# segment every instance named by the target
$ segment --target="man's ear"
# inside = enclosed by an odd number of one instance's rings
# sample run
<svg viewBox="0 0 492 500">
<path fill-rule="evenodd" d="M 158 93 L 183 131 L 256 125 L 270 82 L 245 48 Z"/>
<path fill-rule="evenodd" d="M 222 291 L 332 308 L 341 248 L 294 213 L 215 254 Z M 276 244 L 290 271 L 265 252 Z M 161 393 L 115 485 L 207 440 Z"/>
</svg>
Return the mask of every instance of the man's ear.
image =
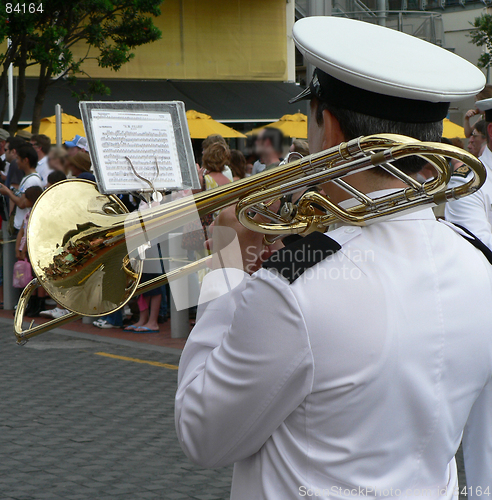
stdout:
<svg viewBox="0 0 492 500">
<path fill-rule="evenodd" d="M 491 141 L 492 137 L 492 123 L 488 123 L 487 128 L 487 135 L 488 135 L 487 139 L 487 143 L 488 145 Z"/>
<path fill-rule="evenodd" d="M 338 121 L 326 108 L 323 112 L 323 149 L 327 149 L 337 145 L 346 140 L 342 132 Z"/>
</svg>

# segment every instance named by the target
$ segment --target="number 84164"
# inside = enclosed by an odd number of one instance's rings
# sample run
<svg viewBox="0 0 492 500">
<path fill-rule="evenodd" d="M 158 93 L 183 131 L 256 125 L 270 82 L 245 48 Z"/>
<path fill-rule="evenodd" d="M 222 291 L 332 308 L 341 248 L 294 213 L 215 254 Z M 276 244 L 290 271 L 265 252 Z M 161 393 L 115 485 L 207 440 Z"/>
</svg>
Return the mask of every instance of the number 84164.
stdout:
<svg viewBox="0 0 492 500">
<path fill-rule="evenodd" d="M 29 13 L 33 14 L 37 12 L 43 12 L 43 3 L 36 4 L 38 3 L 6 3 L 6 13 L 9 14 L 15 13 L 24 14 Z"/>
</svg>

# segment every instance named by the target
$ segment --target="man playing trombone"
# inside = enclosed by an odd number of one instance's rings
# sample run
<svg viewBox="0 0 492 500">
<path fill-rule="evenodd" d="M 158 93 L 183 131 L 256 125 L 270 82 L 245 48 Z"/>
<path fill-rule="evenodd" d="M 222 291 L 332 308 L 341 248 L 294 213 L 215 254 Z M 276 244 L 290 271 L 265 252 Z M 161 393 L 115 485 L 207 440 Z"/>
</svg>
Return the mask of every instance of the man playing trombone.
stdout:
<svg viewBox="0 0 492 500">
<path fill-rule="evenodd" d="M 337 223 L 327 234 L 313 233 L 272 254 L 253 275 L 230 266 L 211 272 L 204 280 L 199 316 L 181 357 L 176 398 L 176 429 L 182 448 L 191 460 L 208 468 L 235 464 L 231 499 L 294 499 L 308 496 L 340 498 L 356 497 L 457 498 L 458 484 L 454 457 L 463 435 L 468 494 L 480 495 L 492 486 L 492 380 L 492 270 L 484 255 L 451 228 L 435 220 L 431 207 L 360 228 Z M 396 31 L 343 18 L 313 17 L 300 20 L 293 29 L 297 47 L 316 68 L 312 82 L 297 98 L 310 99 L 309 141 L 311 154 L 361 136 L 386 133 L 404 134 L 419 140 L 439 142 L 449 103 L 478 93 L 486 81 L 475 67 L 451 53 Z M 400 180 L 377 168 L 349 175 L 346 182 L 372 197 L 406 187 Z M 262 235 L 253 236 L 224 210 L 216 224 L 235 228 L 245 264 L 251 252 L 261 261 Z M 351 204 L 351 194 L 331 182 L 322 186 L 332 203 Z M 414 176 L 424 163 L 412 157 L 397 164 L 406 174 Z"/>
</svg>

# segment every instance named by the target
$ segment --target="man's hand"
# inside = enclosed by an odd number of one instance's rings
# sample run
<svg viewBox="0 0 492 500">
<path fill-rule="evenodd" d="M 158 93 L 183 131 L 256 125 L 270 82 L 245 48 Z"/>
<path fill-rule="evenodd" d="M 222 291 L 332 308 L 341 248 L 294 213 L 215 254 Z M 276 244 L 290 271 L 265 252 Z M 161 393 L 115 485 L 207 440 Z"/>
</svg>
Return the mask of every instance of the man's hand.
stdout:
<svg viewBox="0 0 492 500">
<path fill-rule="evenodd" d="M 472 117 L 476 115 L 481 113 L 478 109 L 474 108 L 467 111 L 465 115 L 465 119 L 468 120 Z"/>
<path fill-rule="evenodd" d="M 8 195 L 8 193 L 10 190 L 4 184 L 0 184 L 0 194 L 4 195 Z"/>
<path fill-rule="evenodd" d="M 263 234 L 248 229 L 241 225 L 236 217 L 235 206 L 231 206 L 222 210 L 210 228 L 212 232 L 212 238 L 207 242 L 214 255 L 214 267 L 241 267 L 246 272 L 250 274 L 258 270 L 263 262 L 269 258 L 272 253 L 283 247 L 283 245 L 280 241 L 276 242 L 272 245 L 265 245 L 263 241 Z M 232 255 L 232 252 L 238 252 L 239 247 L 241 255 Z M 233 243 L 237 237 L 236 244 Z"/>
</svg>

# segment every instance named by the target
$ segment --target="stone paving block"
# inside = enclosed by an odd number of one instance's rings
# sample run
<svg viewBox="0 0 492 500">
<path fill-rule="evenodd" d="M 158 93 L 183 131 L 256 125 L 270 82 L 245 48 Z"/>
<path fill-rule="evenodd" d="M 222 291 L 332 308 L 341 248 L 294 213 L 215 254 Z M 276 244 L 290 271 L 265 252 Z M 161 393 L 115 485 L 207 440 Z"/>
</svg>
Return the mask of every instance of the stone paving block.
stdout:
<svg viewBox="0 0 492 500">
<path fill-rule="evenodd" d="M 163 494 L 162 491 L 149 491 L 142 488 L 134 492 L 132 492 L 132 498 L 147 498 L 152 499 L 157 498 L 161 498 L 162 494 Z"/>
<path fill-rule="evenodd" d="M 222 498 L 223 497 L 209 494 L 203 494 L 201 495 L 196 495 L 194 498 L 197 500 L 222 500 Z"/>
<path fill-rule="evenodd" d="M 175 492 L 171 492 L 167 491 L 165 494 L 165 498 L 171 500 L 182 500 L 189 499 L 190 497 L 181 493 Z"/>
</svg>

